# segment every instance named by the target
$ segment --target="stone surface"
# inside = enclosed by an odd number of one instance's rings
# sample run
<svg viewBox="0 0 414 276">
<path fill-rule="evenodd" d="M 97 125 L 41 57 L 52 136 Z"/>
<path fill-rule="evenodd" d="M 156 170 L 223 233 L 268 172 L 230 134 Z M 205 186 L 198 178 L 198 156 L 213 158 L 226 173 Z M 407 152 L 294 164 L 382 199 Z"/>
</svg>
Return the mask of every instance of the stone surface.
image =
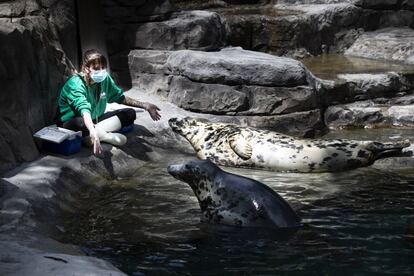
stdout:
<svg viewBox="0 0 414 276">
<path fill-rule="evenodd" d="M 0 155 L 6 154 L 8 162 L 0 164 L 1 172 L 22 162 L 32 160 L 37 157 L 38 151 L 33 141 L 32 133 L 52 122 L 56 108 L 55 103 L 60 88 L 69 72 L 69 68 L 63 51 L 46 18 L 40 16 L 16 18 L 15 23 L 4 23 L 0 25 L 0 50 L 2 54 L 0 61 L 0 71 L 4 72 L 0 76 L 0 80 L 5 84 L 0 97 L 1 113 L 0 118 L 3 123 L 0 133 L 2 143 L 0 147 Z M 10 159 L 10 151 L 14 156 Z"/>
<path fill-rule="evenodd" d="M 414 64 L 414 30 L 409 28 L 387 28 L 372 32 L 368 32 L 361 35 L 349 49 L 345 51 L 346 55 L 356 56 L 377 59 L 389 60 L 403 62 L 405 63 Z"/>
<path fill-rule="evenodd" d="M 25 236 L 11 241 L 9 236 L 1 235 L 2 240 L 0 243 L 2 249 L 0 253 L 0 273 L 3 275 L 31 275 L 35 276 L 56 275 L 56 274 L 69 276 L 74 275 L 113 275 L 115 276 L 126 275 L 107 262 L 93 257 L 80 256 L 58 253 L 60 251 L 54 248 L 49 251 L 44 249 L 46 243 L 51 243 L 47 238 L 36 236 L 36 241 L 27 241 Z M 27 234 L 33 237 L 33 233 Z M 62 244 L 60 247 L 64 247 Z"/>
<path fill-rule="evenodd" d="M 315 55 L 328 51 L 334 45 L 339 43 L 337 39 L 345 37 L 335 37 L 336 33 L 352 30 L 360 27 L 360 9 L 353 5 L 345 3 L 337 4 L 301 5 L 287 5 L 279 4 L 271 6 L 244 8 L 245 7 L 235 8 L 214 9 L 223 16 L 227 31 L 229 44 L 249 49 L 273 53 L 277 55 L 286 55 L 296 57 L 303 57 L 310 54 Z M 344 38 L 350 39 L 352 37 L 348 36 Z"/>
<path fill-rule="evenodd" d="M 158 20 L 164 20 L 174 9 L 168 0 L 137 0 L 133 1 L 121 0 L 107 0 L 101 1 L 104 11 L 105 21 L 109 24 L 125 22 L 127 23 L 138 22 L 145 22 Z"/>
<path fill-rule="evenodd" d="M 0 197 L 1 197 L 0 223 L 1 240 L 0 245 L 2 249 L 0 253 L 0 275 L 51 275 L 57 273 L 61 275 L 125 275 L 106 261 L 91 257 L 84 256 L 79 247 L 63 244 L 55 240 L 54 236 L 60 231 L 58 227 L 62 216 L 78 212 L 80 196 L 97 194 L 101 188 L 111 183 L 111 179 L 131 176 L 145 162 L 124 153 L 118 149 L 104 145 L 105 155 L 100 159 L 91 155 L 90 149 L 86 149 L 69 159 L 60 156 L 43 156 L 34 162 L 26 164 L 15 170 L 8 173 L 1 181 Z M 141 157 L 145 154 L 141 151 Z"/>
<path fill-rule="evenodd" d="M 218 52 L 204 52 L 184 50 L 173 52 L 169 57 L 167 61 L 167 66 L 173 75 L 179 75 L 184 76 L 194 81 L 209 83 L 217 83 L 233 85 L 239 84 L 269 86 L 295 86 L 308 84 L 308 73 L 303 64 L 298 61 L 289 58 L 277 57 L 270 55 L 251 51 L 247 51 L 240 48 L 226 48 Z"/>
<path fill-rule="evenodd" d="M 170 86 L 170 91 L 168 95 L 168 100 L 173 103 L 182 108 L 191 111 L 214 114 L 225 114 L 231 112 L 236 112 L 246 110 L 248 107 L 248 95 L 230 86 L 219 84 L 197 83 L 191 81 L 184 77 L 173 77 Z"/>
<path fill-rule="evenodd" d="M 135 87 L 147 92 L 158 94 L 178 106 L 188 110 L 204 113 L 247 116 L 262 115 L 277 115 L 312 110 L 320 107 L 318 95 L 313 87 L 314 80 L 312 76 L 300 62 L 291 59 L 277 57 L 266 54 L 243 50 L 239 48 L 226 48 L 218 52 L 208 52 L 184 50 L 180 51 L 159 51 L 137 50 L 131 51 L 129 55 L 129 65 L 131 69 L 131 76 Z"/>
<path fill-rule="evenodd" d="M 214 13 L 205 11 L 185 11 L 172 14 L 168 20 L 157 22 L 150 22 L 138 24 L 117 24 L 108 26 L 107 37 L 108 45 L 108 49 L 111 55 L 120 52 L 131 49 L 148 49 L 171 50 L 186 49 L 215 50 L 224 45 L 224 28 L 218 15 Z"/>
<path fill-rule="evenodd" d="M 282 4 L 294 4 L 298 5 L 303 4 L 328 4 L 349 3 L 361 7 L 365 9 L 389 10 L 406 9 L 413 9 L 414 5 L 413 1 L 407 0 L 350 0 L 278 0 L 277 3 Z"/>
<path fill-rule="evenodd" d="M 349 83 L 351 93 L 355 95 L 355 100 L 364 100 L 370 98 L 375 98 L 391 96 L 395 95 L 400 89 L 401 84 L 400 83 L 398 74 L 394 73 L 387 74 L 342 74 L 338 75 L 339 79 Z"/>
<path fill-rule="evenodd" d="M 62 48 L 67 58 L 67 62 L 72 64 L 72 67 L 79 68 L 81 62 L 78 56 L 78 45 L 77 43 L 78 35 L 76 18 L 75 3 L 73 0 L 62 0 L 60 1 L 56 1 L 47 4 L 50 17 L 49 19 L 51 24 L 56 31 L 58 37 L 58 41 Z"/>
<path fill-rule="evenodd" d="M 311 110 L 320 107 L 318 96 L 314 88 L 308 86 L 286 87 L 274 87 L 252 86 L 243 86 L 241 90 L 246 92 L 249 96 L 249 110 L 243 112 L 239 112 L 239 114 L 254 115 L 276 115 Z"/>
<path fill-rule="evenodd" d="M 414 96 L 410 95 L 404 97 L 388 99 L 381 98 L 367 101 L 362 101 L 344 105 L 330 106 L 325 112 L 325 122 L 328 127 L 332 129 L 341 128 L 362 128 L 385 127 L 410 127 L 414 126 Z"/>
<path fill-rule="evenodd" d="M 217 12 L 223 19 L 226 25 L 228 44 L 250 50 L 254 50 L 301 58 L 311 55 L 316 55 L 328 52 L 342 53 L 355 41 L 361 30 L 372 31 L 380 28 L 414 26 L 413 4 L 408 1 L 396 1 L 330 0 L 281 0 L 277 1 L 265 1 L 252 5 L 238 5 L 234 3 L 226 3 L 222 1 L 202 1 L 189 4 L 185 1 L 180 1 L 180 7 L 188 9 L 207 9 Z"/>
</svg>

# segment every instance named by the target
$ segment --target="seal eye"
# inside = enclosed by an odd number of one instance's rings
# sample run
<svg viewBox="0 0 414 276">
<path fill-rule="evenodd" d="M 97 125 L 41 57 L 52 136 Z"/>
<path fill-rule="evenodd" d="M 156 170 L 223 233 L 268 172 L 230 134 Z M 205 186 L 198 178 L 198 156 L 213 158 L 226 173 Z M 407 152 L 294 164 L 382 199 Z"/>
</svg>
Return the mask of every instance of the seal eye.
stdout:
<svg viewBox="0 0 414 276">
<path fill-rule="evenodd" d="M 185 168 L 186 170 L 190 170 L 190 166 L 187 164 L 186 163 Z"/>
</svg>

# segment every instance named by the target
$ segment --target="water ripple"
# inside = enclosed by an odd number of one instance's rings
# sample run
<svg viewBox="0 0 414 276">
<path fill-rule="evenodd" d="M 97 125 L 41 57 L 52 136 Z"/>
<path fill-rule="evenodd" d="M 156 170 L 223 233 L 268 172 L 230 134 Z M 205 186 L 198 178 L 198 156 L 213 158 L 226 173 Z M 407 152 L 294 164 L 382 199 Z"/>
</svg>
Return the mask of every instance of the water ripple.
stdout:
<svg viewBox="0 0 414 276">
<path fill-rule="evenodd" d="M 395 168 L 380 170 L 368 167 L 347 172 L 314 174 L 291 174 L 236 168 L 223 168 L 230 172 L 248 176 L 266 184 L 286 198 L 302 218 L 303 226 L 295 234 L 261 230 L 247 231 L 238 229 L 218 228 L 200 224 L 198 203 L 189 186 L 169 176 L 165 169 L 167 163 L 174 163 L 186 159 L 179 154 L 165 157 L 165 164 L 151 164 L 139 171 L 139 177 L 115 182 L 104 190 L 95 198 L 85 198 L 83 211 L 67 221 L 65 235 L 61 240 L 82 245 L 89 254 L 105 258 L 131 275 L 161 275 L 168 274 L 191 275 L 235 274 L 262 275 L 368 275 L 414 275 L 414 170 L 399 171 Z"/>
</svg>

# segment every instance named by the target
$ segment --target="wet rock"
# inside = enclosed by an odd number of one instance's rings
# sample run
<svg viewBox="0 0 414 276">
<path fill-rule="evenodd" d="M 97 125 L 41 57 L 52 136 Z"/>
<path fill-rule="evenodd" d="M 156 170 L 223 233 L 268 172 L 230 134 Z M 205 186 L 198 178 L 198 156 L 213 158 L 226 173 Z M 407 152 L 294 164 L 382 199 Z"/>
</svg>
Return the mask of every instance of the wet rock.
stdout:
<svg viewBox="0 0 414 276">
<path fill-rule="evenodd" d="M 346 103 L 370 99 L 399 97 L 411 94 L 414 90 L 414 71 L 411 66 L 394 62 L 387 62 L 376 60 L 333 54 L 329 54 L 303 60 L 305 64 L 313 74 L 318 77 L 317 86 L 318 94 L 320 95 L 321 105 L 325 107 Z"/>
<path fill-rule="evenodd" d="M 345 53 L 347 55 L 386 60 L 397 61 L 405 63 L 414 64 L 414 30 L 410 28 L 387 28 L 376 31 L 364 33 L 355 42 Z"/>
<path fill-rule="evenodd" d="M 385 127 L 412 127 L 414 124 L 414 107 L 412 104 L 414 95 L 404 97 L 404 101 L 401 98 L 385 99 L 378 98 L 373 100 L 357 102 L 349 104 L 328 107 L 325 113 L 325 122 L 328 127 L 332 129 L 341 128 L 362 128 Z M 398 103 L 405 103 L 409 105 L 398 105 Z"/>
<path fill-rule="evenodd" d="M 93 257 L 87 257 L 81 252 L 79 247 L 60 243 L 54 239 L 61 230 L 58 226 L 62 216 L 75 213 L 79 211 L 80 202 L 83 196 L 92 196 L 97 193 L 114 178 L 131 176 L 144 162 L 121 151 L 105 145 L 105 157 L 101 159 L 91 156 L 90 149 L 85 149 L 70 159 L 54 156 L 43 156 L 34 162 L 23 165 L 16 171 L 10 173 L 1 179 L 1 194 L 0 230 L 1 234 L 0 275 L 49 275 L 57 273 L 61 275 L 125 275 L 107 262 Z M 140 151 L 142 157 L 146 152 Z"/>
<path fill-rule="evenodd" d="M 394 96 L 399 92 L 404 90 L 400 81 L 400 76 L 396 73 L 388 73 L 386 74 L 341 74 L 337 76 L 339 80 L 342 80 L 347 83 L 350 95 L 352 95 L 352 100 L 363 100 L 375 98 L 386 97 L 390 97 Z"/>
</svg>

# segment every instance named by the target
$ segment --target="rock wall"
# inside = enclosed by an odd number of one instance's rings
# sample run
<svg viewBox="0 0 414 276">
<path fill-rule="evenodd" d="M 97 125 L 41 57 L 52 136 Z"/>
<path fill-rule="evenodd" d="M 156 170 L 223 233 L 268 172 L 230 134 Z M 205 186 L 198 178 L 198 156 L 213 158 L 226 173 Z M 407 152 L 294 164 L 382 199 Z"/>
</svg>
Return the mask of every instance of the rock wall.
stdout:
<svg viewBox="0 0 414 276">
<path fill-rule="evenodd" d="M 297 135 L 307 135 L 309 129 L 323 131 L 324 123 L 332 127 L 336 117 L 326 113 L 327 119 L 322 117 L 328 107 L 339 104 L 346 104 L 361 100 L 395 97 L 412 93 L 414 87 L 409 80 L 413 73 L 388 73 L 371 74 L 335 76 L 336 81 L 316 80 L 308 70 L 304 68 L 307 78 L 303 83 L 273 82 L 266 77 L 284 70 L 285 74 L 277 77 L 278 81 L 291 77 L 299 71 L 287 69 L 281 59 L 262 56 L 258 51 L 269 52 L 279 56 L 287 56 L 298 58 L 325 53 L 343 53 L 365 57 L 389 57 L 394 60 L 412 62 L 412 27 L 414 20 L 414 13 L 408 1 L 311 0 L 307 1 L 182 1 L 160 1 L 171 8 L 155 21 L 138 22 L 135 10 L 123 19 L 118 16 L 108 17 L 108 43 L 113 44 L 111 62 L 119 73 L 137 88 L 150 93 L 155 93 L 182 108 L 194 112 L 221 115 L 222 121 L 229 115 L 248 125 L 264 127 Z M 281 125 L 280 121 L 293 122 L 301 127 L 291 127 Z M 126 11 L 126 6 L 120 0 L 111 2 Z M 221 49 L 233 45 L 243 48 Z M 397 125 L 402 122 L 397 119 L 392 125 Z M 181 51 L 189 48 L 193 51 Z M 256 50 L 251 52 L 242 49 Z"/>
<path fill-rule="evenodd" d="M 177 50 L 184 49 L 213 50 L 217 49 L 224 45 L 224 28 L 218 15 L 214 13 L 202 11 L 177 12 L 168 0 L 146 1 L 128 1 L 113 0 L 109 1 L 102 1 L 104 10 L 107 33 L 106 37 L 112 70 L 112 75 L 122 88 L 131 88 L 131 81 L 128 64 L 128 54 L 131 49 Z"/>
<path fill-rule="evenodd" d="M 20 0 L 16 1 L 1 1 L 0 6 L 0 76 L 3 86 L 0 96 L 0 173 L 7 171 L 22 162 L 34 160 L 38 155 L 38 151 L 31 134 L 48 124 L 52 123 L 56 108 L 56 99 L 63 83 L 73 67 L 72 62 L 77 64 L 76 29 L 74 14 L 74 2 L 69 0 L 63 1 L 51 1 Z"/>
<path fill-rule="evenodd" d="M 216 12 L 222 16 L 228 35 L 228 44 L 234 46 L 240 46 L 245 49 L 267 52 L 279 55 L 286 55 L 301 58 L 310 55 L 316 55 L 329 52 L 342 53 L 355 41 L 362 32 L 375 30 L 388 27 L 414 27 L 414 15 L 413 2 L 408 0 L 401 1 L 395 0 L 299 0 L 258 1 L 252 5 L 240 5 L 241 1 L 206 1 L 202 3 L 187 1 L 171 0 L 174 4 L 183 9 L 208 9 Z"/>
</svg>

